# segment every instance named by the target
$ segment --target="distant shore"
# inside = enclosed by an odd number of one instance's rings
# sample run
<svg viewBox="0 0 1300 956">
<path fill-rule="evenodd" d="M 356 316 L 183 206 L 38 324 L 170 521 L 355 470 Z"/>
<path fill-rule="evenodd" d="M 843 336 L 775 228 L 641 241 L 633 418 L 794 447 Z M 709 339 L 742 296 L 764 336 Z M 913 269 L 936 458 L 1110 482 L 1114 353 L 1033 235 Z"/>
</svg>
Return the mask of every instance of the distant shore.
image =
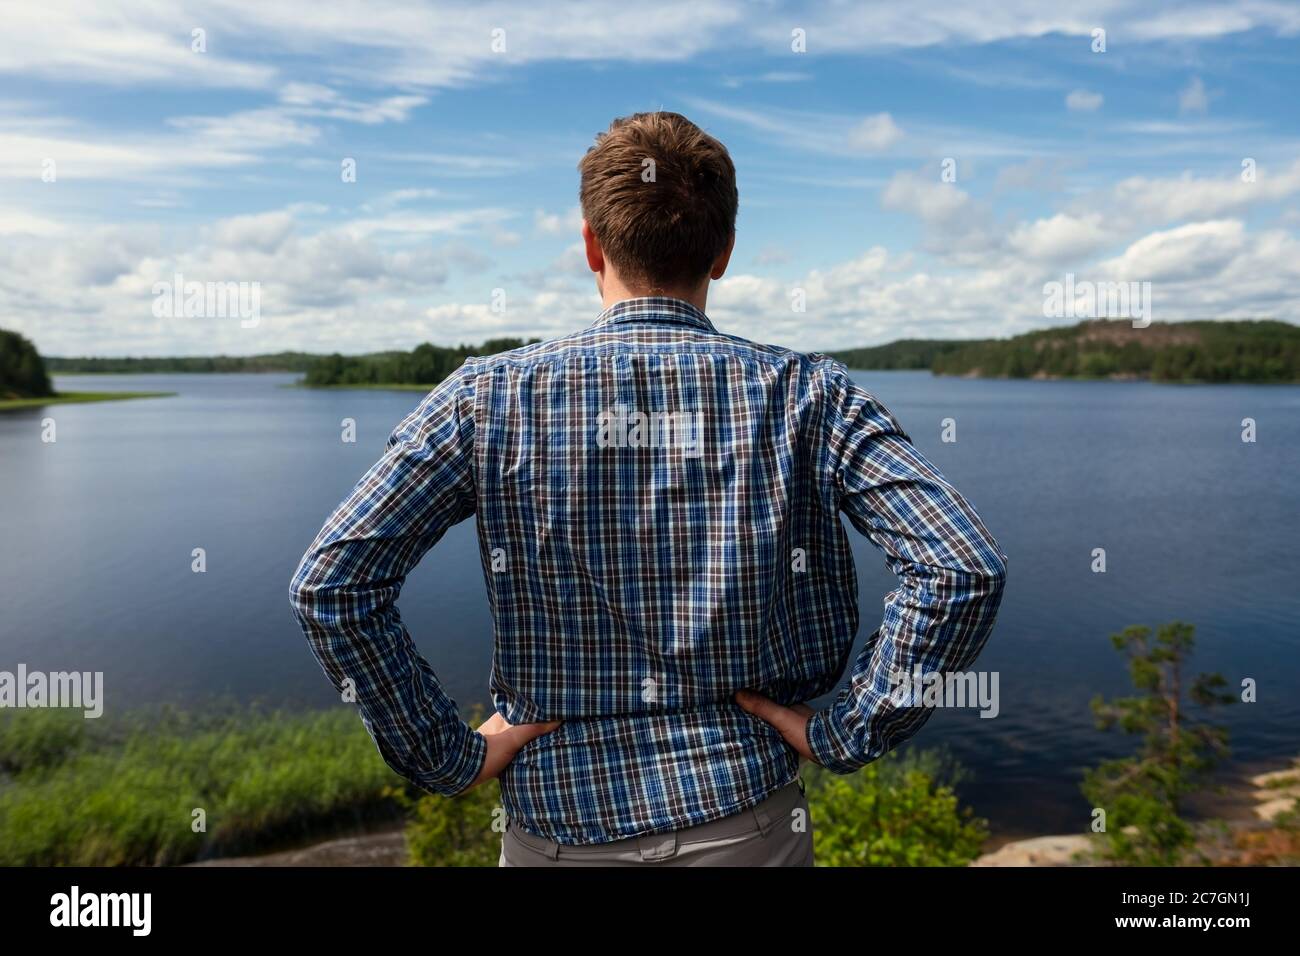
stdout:
<svg viewBox="0 0 1300 956">
<path fill-rule="evenodd" d="M 58 404 L 87 403 L 147 398 L 172 397 L 176 392 L 156 392 L 112 391 L 110 392 L 65 392 L 43 397 L 28 397 L 0 399 L 0 412 L 11 411 Z"/>
<path fill-rule="evenodd" d="M 302 388 L 314 390 L 369 390 L 392 391 L 411 391 L 428 392 L 435 388 L 437 384 L 405 383 L 398 382 L 388 383 L 323 384 L 319 385 L 299 381 L 282 385 L 281 388 Z"/>
</svg>

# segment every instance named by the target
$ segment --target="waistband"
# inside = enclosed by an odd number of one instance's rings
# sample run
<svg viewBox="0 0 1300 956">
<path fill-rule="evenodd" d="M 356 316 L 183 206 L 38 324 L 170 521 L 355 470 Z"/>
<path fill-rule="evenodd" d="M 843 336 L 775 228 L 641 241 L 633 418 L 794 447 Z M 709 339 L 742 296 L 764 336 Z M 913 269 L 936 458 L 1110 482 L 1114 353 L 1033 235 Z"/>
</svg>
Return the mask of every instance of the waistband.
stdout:
<svg viewBox="0 0 1300 956">
<path fill-rule="evenodd" d="M 642 859 L 648 861 L 663 859 L 673 856 L 679 847 L 693 843 L 732 839 L 759 833 L 766 835 L 777 825 L 786 823 L 806 792 L 802 777 L 796 777 L 794 781 L 778 789 L 753 806 L 729 816 L 673 831 L 649 834 L 605 843 L 585 845 L 562 844 L 527 832 L 508 821 L 507 826 L 512 838 L 521 844 L 554 860 L 560 858 L 605 857 L 620 851 L 638 851 Z"/>
</svg>

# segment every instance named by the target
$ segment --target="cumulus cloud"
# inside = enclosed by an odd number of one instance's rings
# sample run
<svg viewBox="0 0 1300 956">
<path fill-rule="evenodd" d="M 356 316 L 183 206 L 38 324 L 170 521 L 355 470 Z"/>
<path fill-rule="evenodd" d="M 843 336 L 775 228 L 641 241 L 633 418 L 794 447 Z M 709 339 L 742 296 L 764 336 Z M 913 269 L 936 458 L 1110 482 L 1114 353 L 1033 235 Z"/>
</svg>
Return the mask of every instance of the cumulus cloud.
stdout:
<svg viewBox="0 0 1300 956">
<path fill-rule="evenodd" d="M 1019 224 L 1011 233 L 1008 240 L 1010 247 L 1022 256 L 1047 262 L 1076 261 L 1098 251 L 1114 239 L 1105 228 L 1100 214 L 1078 217 L 1064 213 L 1058 213 L 1050 217 Z"/>
<path fill-rule="evenodd" d="M 933 171 L 900 171 L 890 179 L 881 193 L 881 204 L 884 209 L 916 216 L 925 226 L 925 249 L 952 264 L 971 266 L 985 262 L 1003 245 L 993 222 L 993 213 L 987 203 L 976 200 L 955 184 L 943 182 Z"/>
<path fill-rule="evenodd" d="M 452 237 L 493 217 L 466 211 L 416 220 L 393 218 L 349 222 L 306 233 L 290 210 L 225 218 L 194 232 L 186 243 L 152 225 L 106 227 L 45 235 L 29 231 L 0 244 L 0 275 L 25 275 L 23 285 L 0 284 L 0 312 L 14 317 L 6 323 L 29 335 L 49 354 L 160 352 L 205 354 L 221 351 L 245 353 L 285 347 L 351 351 L 372 348 L 406 347 L 429 338 L 433 331 L 420 325 L 418 301 L 439 294 L 455 267 L 474 272 L 461 249 L 436 245 L 439 236 Z M 186 281 L 259 284 L 263 322 L 255 331 L 240 328 L 239 322 L 219 318 L 159 319 L 151 311 L 154 283 L 171 281 L 178 272 Z M 414 229 L 423 224 L 422 242 L 411 246 L 387 242 L 389 228 Z M 365 314 L 401 317 L 391 325 L 375 323 L 358 335 L 358 320 Z"/>
<path fill-rule="evenodd" d="M 903 137 L 903 133 L 888 112 L 866 117 L 849 131 L 848 138 L 849 145 L 854 149 L 867 153 L 876 153 L 886 151 Z"/>
<path fill-rule="evenodd" d="M 1130 177 L 1121 181 L 1099 196 L 1084 202 L 1101 204 L 1106 210 L 1107 218 L 1119 224 L 1140 224 L 1155 225 L 1191 219 L 1206 219 L 1241 213 L 1254 206 L 1278 202 L 1300 193 L 1300 159 L 1282 168 L 1257 168 L 1255 178 L 1249 182 L 1241 176 L 1199 177 L 1186 173 L 1176 177 Z"/>
<path fill-rule="evenodd" d="M 1171 229 L 1154 232 L 1134 242 L 1119 256 L 1101 263 L 1100 268 L 1109 276 L 1131 280 L 1159 281 L 1198 278 L 1213 280 L 1227 264 L 1241 254 L 1247 242 L 1243 224 L 1237 220 L 1217 220 L 1189 224 Z"/>
</svg>

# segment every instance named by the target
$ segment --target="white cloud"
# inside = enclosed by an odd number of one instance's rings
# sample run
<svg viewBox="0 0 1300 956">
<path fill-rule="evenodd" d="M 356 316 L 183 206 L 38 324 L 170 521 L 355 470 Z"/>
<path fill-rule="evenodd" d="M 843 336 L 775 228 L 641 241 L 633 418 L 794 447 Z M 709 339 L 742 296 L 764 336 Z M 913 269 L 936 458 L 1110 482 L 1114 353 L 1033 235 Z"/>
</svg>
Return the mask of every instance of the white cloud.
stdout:
<svg viewBox="0 0 1300 956">
<path fill-rule="evenodd" d="M 1036 0 L 969 0 L 957 6 L 944 0 L 916 0 L 902 5 L 888 0 L 860 0 L 856 3 L 827 5 L 803 12 L 797 23 L 807 31 L 809 52 L 836 52 L 996 43 L 1008 40 L 1058 34 L 1086 38 L 1103 21 L 1110 34 L 1145 41 L 1207 39 L 1261 29 L 1291 36 L 1300 31 L 1300 11 L 1293 4 L 1262 2 L 1239 3 L 1207 2 L 1172 10 L 1138 0 L 1114 0 L 1102 5 L 1067 2 L 1044 4 Z M 789 42 L 789 22 L 783 17 L 754 17 L 748 24 L 764 42 L 786 46 Z"/>
<path fill-rule="evenodd" d="M 434 16 L 420 0 L 347 0 L 330 4 L 297 0 L 250 4 L 148 0 L 65 0 L 51 5 L 9 5 L 0 39 L 0 70 L 56 79 L 188 87 L 272 88 L 280 78 L 279 68 L 249 61 L 247 51 L 266 52 L 273 63 L 283 54 L 316 66 L 316 71 L 364 85 L 389 85 L 412 91 L 465 84 L 522 64 L 540 61 L 662 62 L 680 60 L 734 43 L 769 50 L 788 50 L 792 23 L 806 29 L 810 52 L 860 52 L 953 45 L 978 45 L 1057 34 L 1086 38 L 1100 17 L 1070 2 L 1043 6 L 1038 0 L 968 0 L 957 9 L 947 0 L 913 0 L 902 7 L 890 0 L 870 0 L 805 9 L 779 3 L 758 17 L 740 0 L 662 0 L 648 16 L 644 8 L 617 0 L 600 0 L 580 5 L 442 0 Z M 1102 14 L 1111 34 L 1148 42 L 1214 38 L 1258 29 L 1290 36 L 1300 30 L 1300 11 L 1290 4 L 1203 2 L 1190 9 L 1155 9 L 1139 0 L 1109 0 Z M 208 53 L 191 52 L 191 29 L 206 29 Z M 800 71 L 780 68 L 768 71 L 769 82 L 787 82 Z M 505 29 L 505 51 L 494 52 L 490 41 L 493 28 Z"/>
<path fill-rule="evenodd" d="M 1147 281 L 1184 280 L 1191 278 L 1211 280 L 1246 247 L 1246 237 L 1243 224 L 1237 220 L 1217 220 L 1194 223 L 1149 234 L 1134 242 L 1119 256 L 1101 264 L 1101 269 L 1109 276 L 1122 279 Z"/>
<path fill-rule="evenodd" d="M 534 219 L 534 231 L 540 235 L 559 236 L 568 238 L 578 235 L 583 220 L 580 207 L 575 206 L 562 213 L 547 213 L 540 209 L 535 210 Z"/>
<path fill-rule="evenodd" d="M 34 120 L 29 116 L 0 116 L 0 177 L 38 179 L 48 159 L 53 161 L 57 179 L 93 180 L 140 179 L 161 174 L 174 175 L 184 170 L 233 167 L 255 163 L 265 151 L 312 144 L 318 139 L 319 129 L 294 119 L 276 107 L 218 115 L 173 117 L 165 122 L 169 131 L 147 134 L 115 132 L 107 133 L 87 123 L 55 119 Z"/>
<path fill-rule="evenodd" d="M 942 182 L 937 175 L 913 171 L 897 173 L 889 182 L 882 193 L 882 205 L 887 209 L 902 211 L 916 215 L 926 222 L 938 226 L 958 225 L 965 218 L 972 204 L 971 196 L 954 184 Z"/>
<path fill-rule="evenodd" d="M 1244 182 L 1239 175 L 1219 178 L 1195 177 L 1188 173 L 1176 178 L 1130 177 L 1113 186 L 1105 200 L 1109 216 L 1118 221 L 1136 221 L 1150 225 L 1190 219 L 1206 219 L 1244 211 L 1252 206 L 1276 202 L 1300 193 L 1300 159 L 1281 169 L 1257 167 L 1255 182 Z"/>
<path fill-rule="evenodd" d="M 1000 253 L 1003 242 L 994 223 L 992 210 L 985 202 L 977 201 L 955 184 L 942 182 L 935 170 L 901 171 L 892 177 L 881 193 L 881 206 L 887 210 L 916 216 L 925 226 L 925 249 L 948 263 L 969 266 L 985 263 Z"/>
<path fill-rule="evenodd" d="M 1077 89 L 1068 94 L 1065 101 L 1067 108 L 1072 111 L 1091 112 L 1095 111 L 1103 105 L 1103 98 L 1102 94 L 1081 89 Z"/>
<path fill-rule="evenodd" d="M 1203 114 L 1208 111 L 1209 97 L 1202 80 L 1198 77 L 1193 77 L 1179 95 L 1179 110 L 1181 114 L 1196 113 Z"/>
<path fill-rule="evenodd" d="M 218 221 L 186 243 L 149 226 L 64 231 L 46 235 L 14 234 L 0 244 L 0 275 L 24 275 L 25 283 L 0 283 L 0 309 L 47 354 L 249 354 L 286 348 L 351 352 L 410 347 L 421 342 L 478 342 L 491 335 L 552 336 L 582 328 L 600 309 L 577 242 L 534 282 L 490 272 L 447 292 L 455 269 L 465 267 L 466 248 L 387 245 L 385 231 L 342 224 L 308 234 L 284 209 Z M 1078 258 L 1068 267 L 1082 277 L 1154 282 L 1158 318 L 1272 316 L 1300 321 L 1294 289 L 1300 278 L 1300 243 L 1281 230 L 1251 235 L 1239 219 L 1208 220 L 1141 235 L 1108 261 L 1087 260 L 1079 236 L 1095 236 L 1099 223 L 1074 221 L 1060 214 L 1026 224 L 982 264 L 932 272 L 913 257 L 878 245 L 829 267 L 782 279 L 737 271 L 711 291 L 709 311 L 718 327 L 755 339 L 808 350 L 877 343 L 904 337 L 1007 335 L 1042 326 L 1042 284 L 1059 276 L 1061 267 L 1042 252 Z M 150 313 L 152 284 L 178 273 L 199 281 L 256 281 L 262 283 L 262 325 L 246 331 L 236 321 L 156 318 Z M 958 206 L 933 205 L 913 194 L 936 222 L 945 222 Z M 807 313 L 793 313 L 789 293 L 797 286 L 807 293 Z M 501 313 L 490 310 L 491 289 L 506 288 L 508 309 Z M 1017 247 L 1037 249 L 1039 256 L 1024 255 Z"/>
<path fill-rule="evenodd" d="M 419 333 L 422 300 L 438 295 L 454 268 L 480 272 L 485 262 L 480 251 L 454 248 L 440 248 L 429 240 L 484 228 L 496 218 L 491 211 L 456 211 L 414 219 L 396 217 L 353 221 L 304 234 L 292 209 L 225 218 L 186 236 L 147 225 L 67 229 L 51 223 L 36 231 L 24 220 L 0 219 L 0 227 L 20 226 L 0 244 L 0 276 L 22 275 L 24 283 L 0 282 L 0 313 L 10 317 L 5 324 L 31 336 L 47 354 L 209 354 L 221 351 L 242 354 L 284 348 L 354 351 L 411 345 L 434 336 L 428 328 Z M 255 331 L 221 319 L 159 319 L 151 312 L 153 283 L 171 279 L 177 272 L 195 281 L 259 283 L 261 289 L 263 322 Z M 407 238 L 400 230 L 420 230 L 415 246 L 387 240 Z M 384 314 L 395 319 L 390 326 L 378 321 Z"/>
<path fill-rule="evenodd" d="M 371 101 L 364 101 L 347 98 L 332 88 L 318 84 L 302 83 L 290 83 L 281 90 L 279 98 L 286 111 L 295 115 L 328 117 L 368 125 L 374 125 L 387 122 L 404 122 L 412 110 L 429 102 L 427 97 L 416 95 L 395 95 Z"/>
<path fill-rule="evenodd" d="M 494 232 L 501 228 L 501 224 L 514 218 L 516 214 L 504 208 L 485 207 L 473 209 L 423 213 L 403 211 L 395 211 L 381 216 L 349 221 L 339 228 L 348 234 L 357 237 L 365 237 L 385 233 L 403 235 L 416 239 L 443 234 L 459 234 L 478 229 Z"/>
<path fill-rule="evenodd" d="M 457 177 L 489 177 L 513 174 L 523 168 L 524 164 L 521 160 L 510 157 L 465 153 L 407 152 L 378 152 L 377 158 L 389 161 L 414 164 L 440 176 Z"/>
<path fill-rule="evenodd" d="M 888 112 L 867 117 L 849 131 L 848 140 L 851 147 L 866 153 L 876 153 L 886 151 L 903 137 L 903 133 Z"/>
<path fill-rule="evenodd" d="M 243 248 L 269 253 L 279 249 L 293 231 L 295 224 L 293 216 L 289 212 L 281 210 L 261 214 L 236 216 L 219 221 L 211 228 L 212 240 L 218 246 L 235 249 Z"/>
<path fill-rule="evenodd" d="M 1020 224 L 1011 233 L 1008 239 L 1010 247 L 1021 256 L 1045 262 L 1066 262 L 1077 261 L 1100 250 L 1114 239 L 1104 227 L 1100 214 L 1078 217 L 1063 213 L 1058 213 L 1050 217 Z"/>
<path fill-rule="evenodd" d="M 830 156 L 857 158 L 886 151 L 927 158 L 937 155 L 958 155 L 968 160 L 984 157 L 1020 156 L 1050 148 L 1059 148 L 1059 144 L 1047 139 L 1040 144 L 1016 135 L 1001 134 L 994 131 L 936 125 L 919 126 L 908 121 L 906 135 L 890 113 L 876 114 L 868 118 L 832 113 L 815 113 L 805 109 L 777 109 L 759 106 L 749 107 L 687 95 L 683 104 L 696 113 L 723 119 L 757 133 L 765 139 L 795 150 Z"/>
<path fill-rule="evenodd" d="M 64 223 L 36 214 L 14 208 L 0 209 L 0 235 L 52 236 L 66 233 L 69 229 Z"/>
<path fill-rule="evenodd" d="M 7 4 L 4 13 L 4 30 L 0 32 L 0 71 L 44 77 L 60 82 L 85 79 L 114 86 L 145 84 L 194 87 L 263 88 L 274 82 L 275 68 L 226 56 L 225 51 L 239 49 L 239 44 L 226 42 L 231 37 L 216 26 L 226 18 L 158 0 L 130 3 L 109 0 L 71 0 L 67 2 L 36 4 Z M 208 53 L 192 52 L 191 30 L 203 23 L 210 25 L 211 41 Z"/>
</svg>

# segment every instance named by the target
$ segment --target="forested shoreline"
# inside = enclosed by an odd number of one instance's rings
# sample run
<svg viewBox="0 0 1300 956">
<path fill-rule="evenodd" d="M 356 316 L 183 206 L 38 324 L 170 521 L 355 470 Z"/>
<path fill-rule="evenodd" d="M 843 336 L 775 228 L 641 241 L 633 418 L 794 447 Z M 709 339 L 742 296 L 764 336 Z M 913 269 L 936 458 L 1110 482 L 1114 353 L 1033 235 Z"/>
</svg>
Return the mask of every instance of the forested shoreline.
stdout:
<svg viewBox="0 0 1300 956">
<path fill-rule="evenodd" d="M 1090 320 L 1069 328 L 1041 330 L 1003 340 L 969 342 L 964 347 L 935 355 L 930 367 L 935 374 L 995 378 L 1141 378 L 1157 382 L 1216 383 L 1284 383 L 1300 381 L 1300 327 L 1277 321 L 1196 321 L 1176 323 L 1153 323 L 1148 327 L 1136 328 L 1127 320 Z"/>
<path fill-rule="evenodd" d="M 1148 379 L 1155 382 L 1264 383 L 1300 382 L 1300 326 L 1273 320 L 1158 322 L 1137 329 L 1127 320 L 1088 320 L 1069 327 L 1038 330 L 1003 339 L 905 339 L 879 346 L 826 350 L 850 368 L 864 370 L 924 369 L 940 375 L 998 378 Z M 427 342 L 409 351 L 398 350 L 356 355 L 306 353 L 290 351 L 254 356 L 168 357 L 45 357 L 44 370 L 54 374 L 291 372 L 303 374 L 302 384 L 311 387 L 434 386 L 471 356 L 496 354 L 540 340 L 496 337 L 478 345 L 439 346 Z M 0 394 L 23 397 L 50 393 L 46 374 L 46 392 L 22 392 L 40 386 L 39 356 L 23 337 L 0 331 Z"/>
</svg>

